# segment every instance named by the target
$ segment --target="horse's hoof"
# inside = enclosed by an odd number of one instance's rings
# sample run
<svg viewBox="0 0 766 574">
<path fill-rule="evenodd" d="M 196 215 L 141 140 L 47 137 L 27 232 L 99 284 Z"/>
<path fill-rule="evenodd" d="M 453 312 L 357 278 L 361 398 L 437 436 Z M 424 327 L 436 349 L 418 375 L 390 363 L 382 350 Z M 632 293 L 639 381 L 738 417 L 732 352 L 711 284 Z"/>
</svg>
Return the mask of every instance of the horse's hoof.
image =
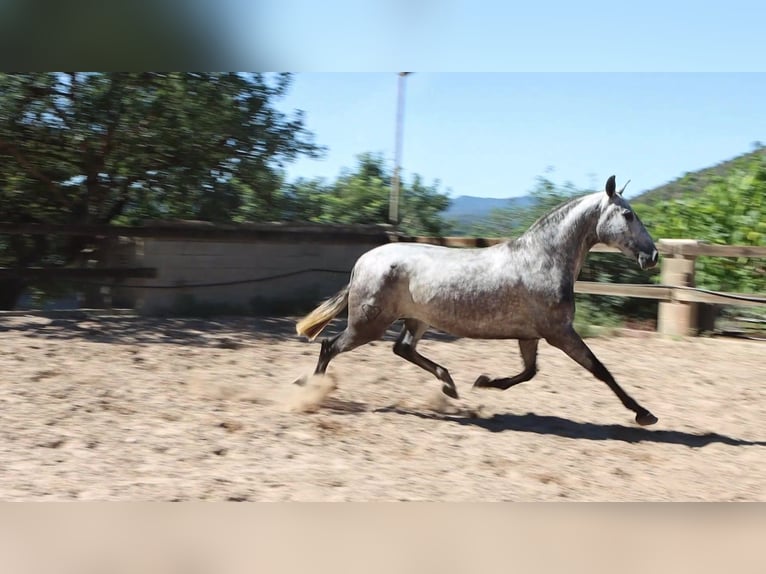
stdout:
<svg viewBox="0 0 766 574">
<path fill-rule="evenodd" d="M 292 384 L 296 385 L 301 387 L 306 385 L 308 379 L 308 375 L 302 375 L 302 376 L 295 380 Z"/>
<path fill-rule="evenodd" d="M 473 385 L 473 387 L 477 387 L 481 388 L 491 386 L 488 384 L 492 381 L 491 380 L 488 376 L 484 375 L 480 375 L 476 380 Z"/>
<path fill-rule="evenodd" d="M 647 426 L 652 425 L 658 422 L 658 418 L 649 412 L 637 414 L 635 419 L 638 424 L 642 426 Z"/>
<path fill-rule="evenodd" d="M 454 399 L 459 399 L 459 397 L 457 392 L 456 387 L 445 384 L 442 387 L 442 392 L 446 395 Z"/>
</svg>

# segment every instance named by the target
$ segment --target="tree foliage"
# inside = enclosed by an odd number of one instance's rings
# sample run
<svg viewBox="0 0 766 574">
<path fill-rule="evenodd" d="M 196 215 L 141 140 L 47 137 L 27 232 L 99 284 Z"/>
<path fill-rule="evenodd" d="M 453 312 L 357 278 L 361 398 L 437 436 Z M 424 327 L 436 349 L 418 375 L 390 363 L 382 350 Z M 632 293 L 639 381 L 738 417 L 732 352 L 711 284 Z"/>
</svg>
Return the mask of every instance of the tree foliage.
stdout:
<svg viewBox="0 0 766 574">
<path fill-rule="evenodd" d="M 284 212 L 286 219 L 301 220 L 326 223 L 365 224 L 388 223 L 392 174 L 381 156 L 367 153 L 359 155 L 354 170 L 344 170 L 334 182 L 326 183 L 321 180 L 300 180 L 288 186 L 285 198 L 286 206 Z M 450 205 L 448 196 L 440 192 L 438 182 L 426 185 L 421 177 L 415 173 L 411 182 L 401 181 L 400 221 L 399 228 L 406 233 L 417 235 L 439 235 L 447 232 L 447 225 L 441 213 Z"/>
<path fill-rule="evenodd" d="M 749 155 L 748 161 L 739 163 L 737 169 L 714 179 L 699 191 L 686 193 L 675 199 L 641 207 L 643 219 L 656 238 L 685 238 L 705 240 L 713 244 L 766 246 L 766 154 Z M 766 265 L 763 259 L 699 257 L 696 262 L 695 278 L 698 286 L 716 290 L 739 292 L 766 292 Z"/>
<path fill-rule="evenodd" d="M 758 141 L 752 143 L 752 151 L 740 155 L 732 159 L 721 162 L 713 166 L 692 172 L 688 172 L 674 180 L 642 193 L 633 199 L 634 204 L 655 204 L 662 201 L 677 199 L 700 192 L 710 184 L 722 181 L 734 172 L 741 170 L 747 170 L 749 165 L 754 161 L 762 161 L 766 155 L 766 146 Z"/>
<path fill-rule="evenodd" d="M 267 213 L 281 187 L 280 166 L 301 154 L 315 155 L 320 151 L 303 125 L 303 115 L 286 116 L 274 107 L 274 101 L 286 93 L 291 79 L 287 75 L 274 76 L 231 74 L 141 73 L 0 74 L 0 219 L 13 220 L 82 223 L 124 222 L 156 217 L 175 217 L 226 221 L 243 206 L 243 190 L 253 195 L 250 199 Z"/>
<path fill-rule="evenodd" d="M 290 87 L 289 75 L 213 73 L 28 73 L 24 74 L 0 74 L 0 221 L 32 223 L 59 223 L 82 224 L 132 223 L 155 218 L 181 218 L 228 222 L 244 211 L 261 219 L 277 217 L 282 184 L 282 166 L 300 155 L 315 156 L 322 152 L 304 126 L 302 114 L 285 115 L 273 105 Z M 82 248 L 83 238 L 7 237 L 0 242 L 1 263 L 23 266 L 70 261 Z M 5 283 L 9 301 L 22 285 Z"/>
</svg>

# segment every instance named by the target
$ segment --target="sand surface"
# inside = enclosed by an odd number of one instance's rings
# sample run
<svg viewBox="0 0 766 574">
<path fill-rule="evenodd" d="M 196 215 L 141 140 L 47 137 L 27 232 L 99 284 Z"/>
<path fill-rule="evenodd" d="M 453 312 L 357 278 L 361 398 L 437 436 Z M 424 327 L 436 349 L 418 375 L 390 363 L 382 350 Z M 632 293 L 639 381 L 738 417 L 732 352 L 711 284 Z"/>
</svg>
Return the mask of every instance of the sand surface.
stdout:
<svg viewBox="0 0 766 574">
<path fill-rule="evenodd" d="M 136 500 L 365 501 L 380 500 L 523 501 L 766 500 L 766 343 L 732 339 L 665 339 L 653 336 L 620 336 L 591 339 L 587 342 L 624 388 L 661 419 L 654 427 L 640 428 L 608 388 L 556 349 L 541 342 L 538 377 L 507 391 L 471 389 L 477 375 L 508 376 L 521 370 L 516 341 L 455 340 L 439 335 L 427 337 L 418 350 L 449 369 L 462 396 L 457 402 L 442 396 L 437 379 L 391 353 L 391 340 L 379 341 L 338 357 L 329 367 L 328 377 L 300 389 L 290 382 L 313 369 L 320 345 L 296 338 L 292 319 L 252 319 L 192 320 L 119 317 L 53 319 L 25 316 L 0 318 L 0 409 L 0 500 Z"/>
</svg>

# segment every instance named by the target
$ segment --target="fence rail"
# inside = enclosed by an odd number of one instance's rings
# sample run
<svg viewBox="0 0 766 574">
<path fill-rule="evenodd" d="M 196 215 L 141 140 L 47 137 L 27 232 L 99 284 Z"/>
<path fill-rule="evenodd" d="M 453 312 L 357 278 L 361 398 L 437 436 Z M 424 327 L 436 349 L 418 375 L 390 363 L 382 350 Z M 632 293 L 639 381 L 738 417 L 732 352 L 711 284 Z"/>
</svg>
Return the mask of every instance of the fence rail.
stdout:
<svg viewBox="0 0 766 574">
<path fill-rule="evenodd" d="M 618 296 L 640 297 L 660 300 L 656 330 L 663 334 L 680 335 L 696 334 L 703 329 L 712 329 L 713 313 L 709 313 L 711 305 L 734 305 L 761 306 L 766 305 L 766 298 L 761 294 L 749 294 L 712 291 L 695 287 L 695 262 L 697 257 L 706 256 L 715 257 L 766 258 L 766 246 L 714 245 L 702 241 L 661 239 L 656 244 L 663 257 L 660 263 L 660 285 L 634 285 L 578 283 L 575 288 L 576 292 Z M 610 251 L 602 247 L 601 251 Z"/>
<path fill-rule="evenodd" d="M 464 248 L 492 246 L 502 242 L 507 238 L 442 237 L 417 237 L 404 235 L 385 225 L 323 225 L 299 223 L 272 223 L 229 225 L 216 225 L 203 222 L 158 221 L 142 226 L 24 224 L 0 222 L 0 235 L 42 235 L 87 236 L 98 238 L 128 237 L 178 241 L 255 243 L 263 241 L 284 244 L 333 244 L 343 246 L 377 245 L 392 242 L 413 242 Z M 725 293 L 696 288 L 694 276 L 695 259 L 701 257 L 766 258 L 766 246 L 714 245 L 703 241 L 661 239 L 655 243 L 662 257 L 660 265 L 660 285 L 618 284 L 578 281 L 575 285 L 575 293 L 651 299 L 659 301 L 658 331 L 670 334 L 691 334 L 697 329 L 700 305 L 766 305 L 766 297 L 760 294 Z M 143 260 L 138 258 L 133 263 L 118 261 L 117 265 L 102 262 L 103 267 L 89 268 L 0 268 L 0 279 L 15 278 L 38 280 L 59 278 L 79 281 L 103 279 L 113 285 L 128 278 L 154 279 L 163 269 L 139 266 Z M 238 278 L 225 281 L 207 281 L 201 285 L 175 280 L 161 284 L 149 281 L 136 286 L 121 284 L 132 289 L 187 289 L 261 282 L 296 274 L 320 271 L 307 266 L 257 278 Z M 590 251 L 597 253 L 619 253 L 618 249 L 597 243 Z M 339 269 L 333 273 L 344 273 Z"/>
<path fill-rule="evenodd" d="M 660 285 L 632 284 L 618 284 L 584 281 L 577 281 L 575 285 L 575 292 L 583 294 L 602 295 L 651 299 L 667 302 L 682 302 L 686 303 L 754 305 L 766 305 L 766 297 L 759 297 L 752 294 L 717 292 L 691 287 Z"/>
</svg>

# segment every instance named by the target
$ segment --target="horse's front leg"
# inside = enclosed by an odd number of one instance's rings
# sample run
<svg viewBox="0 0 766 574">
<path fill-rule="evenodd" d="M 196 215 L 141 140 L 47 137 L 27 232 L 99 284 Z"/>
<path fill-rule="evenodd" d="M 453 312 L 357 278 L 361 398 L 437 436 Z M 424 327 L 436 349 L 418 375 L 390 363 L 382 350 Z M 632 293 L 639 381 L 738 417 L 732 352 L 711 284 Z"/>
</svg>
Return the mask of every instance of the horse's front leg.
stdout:
<svg viewBox="0 0 766 574">
<path fill-rule="evenodd" d="M 636 413 L 635 421 L 644 427 L 655 423 L 659 420 L 648 410 L 642 406 L 625 391 L 620 386 L 607 369 L 596 357 L 576 332 L 571 325 L 560 333 L 545 338 L 548 343 L 562 350 L 574 360 L 591 372 L 595 377 L 606 383 L 617 396 L 626 408 Z"/>
<path fill-rule="evenodd" d="M 492 379 L 486 375 L 479 376 L 473 385 L 474 387 L 485 388 L 496 388 L 505 390 L 517 384 L 528 381 L 536 375 L 537 371 L 536 361 L 538 348 L 539 339 L 527 339 L 518 341 L 524 365 L 523 371 L 515 376 L 509 377 Z"/>
</svg>

